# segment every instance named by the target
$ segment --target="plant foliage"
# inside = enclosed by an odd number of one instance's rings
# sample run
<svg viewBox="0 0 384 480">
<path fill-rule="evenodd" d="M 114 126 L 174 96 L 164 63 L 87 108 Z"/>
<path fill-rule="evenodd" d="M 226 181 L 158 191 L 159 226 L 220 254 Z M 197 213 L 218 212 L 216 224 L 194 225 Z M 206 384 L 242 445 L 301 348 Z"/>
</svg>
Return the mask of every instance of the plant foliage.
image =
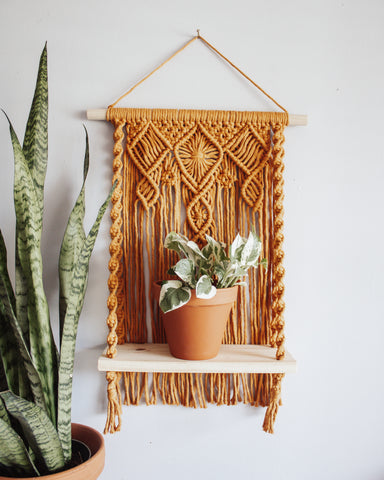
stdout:
<svg viewBox="0 0 384 480">
<path fill-rule="evenodd" d="M 159 305 L 164 313 L 180 308 L 191 299 L 191 290 L 195 289 L 197 298 L 206 299 L 214 297 L 216 293 L 216 289 L 227 288 L 237 285 L 242 285 L 250 267 L 256 268 L 261 264 L 266 267 L 266 260 L 259 261 L 262 246 L 263 245 L 253 229 L 247 238 L 242 237 L 238 234 L 227 251 L 224 243 L 217 241 L 206 234 L 206 244 L 201 250 L 195 242 L 189 240 L 186 236 L 170 231 L 165 240 L 165 247 L 176 252 L 181 259 L 167 273 L 178 276 L 180 280 L 168 280 L 163 282 L 160 294 Z"/>
<path fill-rule="evenodd" d="M 87 236 L 83 226 L 85 211 L 85 185 L 89 164 L 89 145 L 87 131 L 83 186 L 69 218 L 61 247 L 59 263 L 60 297 L 60 352 L 56 346 L 52 331 L 48 304 L 43 285 L 43 268 L 41 250 L 41 240 L 43 219 L 44 187 L 48 156 L 48 103 L 47 46 L 41 55 L 35 91 L 22 147 L 8 118 L 14 154 L 14 200 L 16 220 L 15 273 L 14 290 L 8 274 L 6 246 L 0 229 L 0 474 L 11 476 L 37 476 L 64 470 L 71 458 L 71 403 L 73 366 L 78 323 L 83 304 L 87 283 L 89 262 L 101 221 L 111 198 L 112 191 L 101 207 L 90 231 Z"/>
</svg>

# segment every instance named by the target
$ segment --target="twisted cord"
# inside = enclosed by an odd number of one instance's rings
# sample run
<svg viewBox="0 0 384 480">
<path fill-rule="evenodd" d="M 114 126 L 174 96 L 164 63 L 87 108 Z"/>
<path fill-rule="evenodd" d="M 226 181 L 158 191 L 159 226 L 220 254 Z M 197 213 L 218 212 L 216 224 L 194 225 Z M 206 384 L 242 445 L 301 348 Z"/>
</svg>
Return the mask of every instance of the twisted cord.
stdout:
<svg viewBox="0 0 384 480">
<path fill-rule="evenodd" d="M 283 174 L 284 168 L 283 157 L 284 153 L 283 144 L 285 139 L 283 133 L 284 125 L 278 124 L 273 127 L 274 132 L 273 139 L 273 156 L 274 160 L 273 171 L 273 261 L 272 284 L 272 309 L 271 338 L 271 345 L 277 348 L 276 358 L 279 360 L 284 358 L 285 354 L 284 345 L 284 314 L 285 304 L 283 300 L 284 290 L 284 285 L 283 280 L 285 272 L 283 264 L 284 253 L 282 247 L 284 238 L 283 231 L 283 202 L 284 196 L 283 187 L 284 183 Z"/>
<path fill-rule="evenodd" d="M 113 358 L 116 354 L 116 346 L 118 342 L 118 335 L 116 331 L 118 324 L 118 309 L 123 307 L 118 301 L 119 293 L 119 289 L 123 288 L 123 283 L 120 279 L 122 274 L 122 259 L 123 255 L 122 244 L 123 240 L 122 227 L 122 212 L 123 208 L 122 203 L 123 192 L 122 185 L 123 179 L 122 175 L 123 163 L 122 158 L 123 154 L 124 124 L 123 120 L 115 123 L 114 140 L 115 143 L 113 152 L 114 156 L 113 165 L 113 183 L 117 183 L 112 199 L 112 208 L 111 213 L 112 225 L 110 231 L 111 236 L 109 269 L 110 273 L 108 284 L 110 293 L 107 304 L 109 311 L 107 322 L 109 329 L 107 340 L 108 345 L 107 354 L 108 358 Z"/>
</svg>

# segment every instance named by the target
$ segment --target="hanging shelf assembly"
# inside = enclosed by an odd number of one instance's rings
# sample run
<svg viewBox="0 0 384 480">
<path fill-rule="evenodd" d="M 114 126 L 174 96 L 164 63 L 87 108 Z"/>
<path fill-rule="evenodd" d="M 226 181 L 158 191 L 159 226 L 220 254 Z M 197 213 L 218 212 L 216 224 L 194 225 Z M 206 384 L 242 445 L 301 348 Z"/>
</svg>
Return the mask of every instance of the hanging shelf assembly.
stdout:
<svg viewBox="0 0 384 480">
<path fill-rule="evenodd" d="M 124 384 L 127 404 L 138 404 L 143 397 L 148 405 L 155 403 L 158 396 L 164 403 L 191 406 L 206 406 L 206 402 L 233 405 L 239 400 L 254 405 L 268 407 L 263 427 L 265 431 L 272 433 L 281 395 L 281 383 L 284 373 L 296 373 L 296 360 L 284 349 L 283 255 L 283 147 L 285 126 L 307 126 L 307 115 L 291 114 L 200 35 L 196 36 L 124 94 L 106 109 L 88 109 L 88 120 L 108 120 L 115 126 L 114 145 L 113 180 L 117 185 L 112 201 L 111 253 L 109 287 L 108 347 L 98 361 L 98 370 L 107 372 L 108 388 L 108 414 L 105 432 L 114 432 L 120 429 L 121 415 L 121 397 L 120 382 Z M 230 242 L 235 234 L 235 227 L 245 232 L 252 225 L 258 225 L 269 266 L 268 273 L 254 273 L 232 312 L 225 339 L 216 358 L 202 361 L 181 360 L 170 355 L 157 305 L 151 304 L 151 328 L 146 319 L 148 286 L 166 275 L 167 270 L 161 257 L 165 232 L 184 228 L 184 232 L 195 237 L 197 242 L 203 242 L 205 233 L 218 235 L 221 241 Z M 116 108 L 116 104 L 181 51 L 196 40 L 200 40 L 242 75 L 272 101 L 283 112 L 265 112 Z M 202 159 L 198 169 L 192 170 L 194 157 Z M 181 222 L 180 212 L 183 204 L 188 217 Z M 151 329 L 152 343 L 148 343 L 147 327 Z M 153 374 L 152 384 L 147 374 Z"/>
</svg>

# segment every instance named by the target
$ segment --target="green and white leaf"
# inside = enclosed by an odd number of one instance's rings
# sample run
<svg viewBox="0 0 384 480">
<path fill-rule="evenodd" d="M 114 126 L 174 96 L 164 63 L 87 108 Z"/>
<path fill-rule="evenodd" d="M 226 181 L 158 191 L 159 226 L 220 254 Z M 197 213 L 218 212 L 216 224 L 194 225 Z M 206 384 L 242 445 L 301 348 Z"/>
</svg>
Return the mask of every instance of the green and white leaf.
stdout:
<svg viewBox="0 0 384 480">
<path fill-rule="evenodd" d="M 229 249 L 229 255 L 231 262 L 240 262 L 241 259 L 241 255 L 245 245 L 246 241 L 246 239 L 245 239 L 238 234 L 237 234 L 234 240 L 230 246 Z"/>
<path fill-rule="evenodd" d="M 15 395 L 9 391 L 0 393 L 2 399 L 9 414 L 19 422 L 30 447 L 35 454 L 37 458 L 41 459 L 45 465 L 46 472 L 53 472 L 64 467 L 65 463 L 60 439 L 54 426 L 45 412 L 35 404 Z"/>
<path fill-rule="evenodd" d="M 240 261 L 241 265 L 253 266 L 257 266 L 259 257 L 261 252 L 262 244 L 260 240 L 255 233 L 251 231 L 249 234 L 248 238 L 241 253 L 241 257 Z"/>
<path fill-rule="evenodd" d="M 181 307 L 186 304 L 190 300 L 191 296 L 191 291 L 188 286 L 184 286 L 182 282 L 177 280 L 168 280 L 163 284 L 161 288 L 159 301 L 159 305 L 161 309 L 164 313 L 174 310 Z"/>
<path fill-rule="evenodd" d="M 164 247 L 170 250 L 176 251 L 180 256 L 184 251 L 181 246 L 188 244 L 188 238 L 182 235 L 172 231 L 166 237 L 164 243 Z"/>
<path fill-rule="evenodd" d="M 20 263 L 23 274 L 28 283 L 28 306 L 29 336 L 31 357 L 40 377 L 48 412 L 53 423 L 56 423 L 55 395 L 57 380 L 57 352 L 52 333 L 50 322 L 48 305 L 44 290 L 42 274 L 43 269 L 40 245 L 41 241 L 42 219 L 34 182 L 20 145 L 11 123 L 10 124 L 10 131 L 14 154 L 15 165 L 14 186 L 14 197 L 16 220 L 19 227 L 17 241 L 17 246 Z"/>
<path fill-rule="evenodd" d="M 190 260 L 186 258 L 179 260 L 173 268 L 174 273 L 184 282 L 188 284 L 191 288 L 195 288 L 194 269 L 195 271 L 194 263 Z"/>
<path fill-rule="evenodd" d="M 87 237 L 77 258 L 73 274 L 71 286 L 67 301 L 67 307 L 65 315 L 61 340 L 61 346 L 59 368 L 58 401 L 58 419 L 57 426 L 59 435 L 63 448 L 65 461 L 69 461 L 71 457 L 71 411 L 72 389 L 72 382 L 75 348 L 78 324 L 83 305 L 87 283 L 90 257 L 96 240 L 102 218 L 107 208 L 116 185 L 114 185 L 105 201 L 100 208 L 96 219 Z M 83 221 L 80 216 L 78 221 Z"/>
<path fill-rule="evenodd" d="M 28 384 L 23 387 L 23 390 L 30 388 L 35 402 L 38 405 L 43 409 L 47 409 L 46 405 L 44 391 L 40 377 L 34 365 L 24 341 L 21 330 L 14 313 L 12 307 L 4 281 L 2 276 L 0 276 L 0 319 L 2 322 L 1 330 L 6 332 L 5 336 L 0 343 L 2 346 L 1 352 L 3 360 L 7 358 L 9 361 L 17 360 L 19 378 L 19 382 L 25 381 L 23 370 L 28 377 Z M 11 342 L 15 342 L 16 345 L 13 353 L 7 351 L 7 345 L 2 343 L 2 341 L 7 339 Z M 19 359 L 15 360 L 15 352 L 19 357 Z M 5 354 L 3 356 L 3 350 L 5 350 Z M 22 360 L 23 365 L 19 364 Z M 10 342 L 8 347 L 12 345 Z"/>
<path fill-rule="evenodd" d="M 212 281 L 211 280 L 207 275 L 203 275 L 198 281 L 196 285 L 196 297 L 202 299 L 209 299 L 213 298 L 216 294 L 216 287 L 212 285 Z"/>
<path fill-rule="evenodd" d="M 176 251 L 180 257 L 186 256 L 185 257 L 195 262 L 197 258 L 204 258 L 204 256 L 195 242 L 188 240 L 188 238 L 183 235 L 179 234 L 175 232 L 170 232 L 167 236 L 164 243 L 165 248 Z"/>
<path fill-rule="evenodd" d="M 221 262 L 228 259 L 225 249 L 226 248 L 226 244 L 222 242 L 217 241 L 207 234 L 206 235 L 207 245 L 211 247 L 210 250 L 213 255 L 214 255 L 217 262 Z"/>
<path fill-rule="evenodd" d="M 2 362 L 2 369 L 8 386 L 4 389 L 11 389 L 16 393 L 27 398 L 31 398 L 29 383 L 23 364 L 23 360 L 18 353 L 18 348 L 11 328 L 9 327 L 3 306 L 0 310 L 0 354 Z M 1 296 L 3 302 L 7 301 L 10 310 L 14 315 L 16 310 L 15 299 L 7 268 L 7 252 L 3 236 L 0 229 L 0 272 L 1 284 L 4 291 Z"/>
<path fill-rule="evenodd" d="M 16 475 L 33 477 L 31 476 L 40 476 L 40 474 L 34 465 L 30 457 L 22 439 L 8 423 L 1 418 L 0 419 L 0 464 L 8 469 L 10 473 Z"/>
<path fill-rule="evenodd" d="M 76 265 L 83 245 L 85 241 L 86 237 L 83 224 L 85 213 L 85 183 L 89 168 L 89 143 L 88 132 L 84 126 L 86 134 L 86 147 L 84 160 L 83 177 L 83 183 L 78 198 L 70 215 L 62 242 L 59 259 L 59 273 L 60 295 L 60 340 L 62 335 L 64 320 L 68 305 L 74 271 Z"/>
<path fill-rule="evenodd" d="M 35 188 L 37 204 L 36 214 L 39 215 L 39 224 L 42 225 L 43 212 L 44 184 L 46 173 L 48 157 L 48 89 L 47 66 L 47 48 L 46 45 L 41 55 L 35 90 L 24 137 L 23 151 Z M 16 221 L 15 275 L 16 309 L 16 313 L 25 341 L 29 346 L 29 333 L 28 314 L 27 310 L 28 304 L 28 280 L 25 276 L 20 262 L 19 253 L 19 244 L 20 226 L 18 221 Z"/>
</svg>

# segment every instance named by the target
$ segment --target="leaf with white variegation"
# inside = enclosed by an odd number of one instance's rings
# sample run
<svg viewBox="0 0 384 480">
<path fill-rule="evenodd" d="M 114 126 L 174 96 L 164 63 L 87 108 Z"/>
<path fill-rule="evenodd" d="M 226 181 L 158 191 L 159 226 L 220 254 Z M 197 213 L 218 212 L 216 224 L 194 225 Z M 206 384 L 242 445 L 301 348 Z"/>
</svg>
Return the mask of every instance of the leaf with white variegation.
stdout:
<svg viewBox="0 0 384 480">
<path fill-rule="evenodd" d="M 11 391 L 0 392 L 0 395 L 10 416 L 17 420 L 20 424 L 24 435 L 36 457 L 43 460 L 44 464 L 42 473 L 54 472 L 64 467 L 65 464 L 63 452 L 60 440 L 56 430 L 46 413 L 35 404 L 15 395 Z"/>
<path fill-rule="evenodd" d="M 216 294 L 216 290 L 215 286 L 212 285 L 212 281 L 211 280 L 207 275 L 202 275 L 204 276 L 201 276 L 196 285 L 196 297 L 202 299 L 209 299 L 213 298 Z"/>
<path fill-rule="evenodd" d="M 181 307 L 186 304 L 190 300 L 191 296 L 191 291 L 189 287 L 183 285 L 182 281 L 174 280 L 168 280 L 163 284 L 161 288 L 159 301 L 159 305 L 161 309 L 164 313 L 174 310 Z"/>
<path fill-rule="evenodd" d="M 40 474 L 34 465 L 26 449 L 23 441 L 11 426 L 0 417 L 0 465 L 5 467 L 1 473 L 4 475 L 16 475 L 33 477 L 31 476 L 40 476 Z"/>
<path fill-rule="evenodd" d="M 229 255 L 231 262 L 240 262 L 242 250 L 243 250 L 246 242 L 246 239 L 245 239 L 239 235 L 241 234 L 237 234 L 234 240 L 230 246 L 229 249 Z"/>
<path fill-rule="evenodd" d="M 229 260 L 225 250 L 226 246 L 226 244 L 222 242 L 217 241 L 207 234 L 206 235 L 206 239 L 207 243 L 211 248 L 211 250 L 214 255 L 217 262 L 221 262 L 225 260 Z"/>
<path fill-rule="evenodd" d="M 180 256 L 183 251 L 182 246 L 187 244 L 188 240 L 188 238 L 182 235 L 175 232 L 170 232 L 166 237 L 164 243 L 164 247 L 170 250 L 177 252 Z"/>
<path fill-rule="evenodd" d="M 17 245 L 20 262 L 23 273 L 28 283 L 28 311 L 30 350 L 32 359 L 39 374 L 43 388 L 47 408 L 52 422 L 56 424 L 55 394 L 57 379 L 57 352 L 52 333 L 50 322 L 48 305 L 44 290 L 42 274 L 43 269 L 41 252 L 40 248 L 41 238 L 42 220 L 34 183 L 22 150 L 11 123 L 9 122 L 15 162 L 14 193 L 15 212 L 19 228 L 17 240 Z"/>
<path fill-rule="evenodd" d="M 195 286 L 194 271 L 194 264 L 191 260 L 187 259 L 182 259 L 177 262 L 177 263 L 173 268 L 173 272 L 182 280 L 186 283 L 192 288 L 196 287 Z"/>
<path fill-rule="evenodd" d="M 257 266 L 259 257 L 261 252 L 262 245 L 260 240 L 252 230 L 249 234 L 248 238 L 241 253 L 240 263 L 243 265 L 252 266 Z"/>
<path fill-rule="evenodd" d="M 61 340 L 61 346 L 59 368 L 58 401 L 58 419 L 57 426 L 60 439 L 63 447 L 65 460 L 68 461 L 71 457 L 71 409 L 72 387 L 71 389 L 74 361 L 74 356 L 78 324 L 80 315 L 83 305 L 87 283 L 89 263 L 102 218 L 107 208 L 116 185 L 115 184 L 106 200 L 100 208 L 96 219 L 87 237 L 77 258 L 76 265 L 74 269 L 70 291 L 67 300 L 67 307 Z"/>
<path fill-rule="evenodd" d="M 60 339 L 61 339 L 65 315 L 67 310 L 68 300 L 70 294 L 74 270 L 83 245 L 85 241 L 86 237 L 83 224 L 85 213 L 85 182 L 87 177 L 89 166 L 89 145 L 88 132 L 84 126 L 86 134 L 86 147 L 84 160 L 83 177 L 83 182 L 81 190 L 69 218 L 61 246 L 59 261 L 60 306 Z"/>
</svg>

